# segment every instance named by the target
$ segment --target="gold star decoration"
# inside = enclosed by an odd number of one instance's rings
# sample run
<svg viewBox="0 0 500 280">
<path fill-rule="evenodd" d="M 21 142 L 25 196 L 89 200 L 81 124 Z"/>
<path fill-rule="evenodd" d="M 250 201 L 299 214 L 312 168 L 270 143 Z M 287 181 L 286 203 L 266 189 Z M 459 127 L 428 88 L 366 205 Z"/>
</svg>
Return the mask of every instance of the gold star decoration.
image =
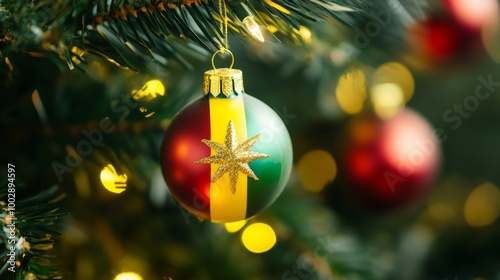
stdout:
<svg viewBox="0 0 500 280">
<path fill-rule="evenodd" d="M 250 167 L 248 163 L 255 160 L 269 157 L 269 155 L 250 151 L 249 150 L 260 138 L 262 134 L 258 134 L 246 140 L 239 145 L 238 142 L 233 122 L 230 119 L 226 132 L 225 143 L 220 143 L 205 139 L 200 140 L 205 144 L 218 153 L 212 156 L 206 157 L 196 161 L 194 163 L 220 164 L 219 168 L 216 171 L 211 180 L 212 184 L 226 173 L 229 173 L 231 192 L 234 194 L 236 190 L 236 186 L 239 173 L 240 172 L 256 180 L 259 180 Z"/>
</svg>

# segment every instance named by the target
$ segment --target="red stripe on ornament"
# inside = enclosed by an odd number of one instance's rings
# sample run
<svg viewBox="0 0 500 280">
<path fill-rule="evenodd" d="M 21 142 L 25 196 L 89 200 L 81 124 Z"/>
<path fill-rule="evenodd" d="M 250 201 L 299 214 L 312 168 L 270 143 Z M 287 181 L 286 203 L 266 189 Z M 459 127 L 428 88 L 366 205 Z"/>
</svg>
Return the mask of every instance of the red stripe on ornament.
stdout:
<svg viewBox="0 0 500 280">
<path fill-rule="evenodd" d="M 210 156 L 211 151 L 209 147 L 201 142 L 202 139 L 211 139 L 210 130 L 210 115 L 208 97 L 203 97 L 189 104 L 179 112 L 170 125 L 165 134 L 163 146 L 161 153 L 162 169 L 167 185 L 175 199 L 185 208 L 191 213 L 205 220 L 210 220 L 210 180 L 211 170 L 209 164 L 196 164 L 194 162 L 202 158 Z"/>
</svg>

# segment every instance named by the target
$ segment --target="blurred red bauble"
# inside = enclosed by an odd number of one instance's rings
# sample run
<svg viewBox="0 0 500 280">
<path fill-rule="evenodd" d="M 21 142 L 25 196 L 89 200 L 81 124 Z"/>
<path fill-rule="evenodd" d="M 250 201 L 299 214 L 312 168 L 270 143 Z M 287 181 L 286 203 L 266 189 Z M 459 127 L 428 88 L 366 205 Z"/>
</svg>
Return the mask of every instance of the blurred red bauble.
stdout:
<svg viewBox="0 0 500 280">
<path fill-rule="evenodd" d="M 442 0 L 443 11 L 439 14 L 431 15 L 425 21 L 416 23 L 408 29 L 408 42 L 410 49 L 409 62 L 418 68 L 424 70 L 448 72 L 451 70 L 462 69 L 478 63 L 486 54 L 481 36 L 482 30 L 495 23 L 498 19 L 499 6 L 497 0 L 484 0 L 480 1 L 470 0 Z"/>
<path fill-rule="evenodd" d="M 439 136 L 432 130 L 430 126 L 419 114 L 409 109 L 405 109 L 389 119 L 383 120 L 373 115 L 364 116 L 356 119 L 349 123 L 344 135 L 342 162 L 341 166 L 344 170 L 348 182 L 347 191 L 366 205 L 379 210 L 389 210 L 409 206 L 424 196 L 432 185 L 439 171 L 441 154 Z"/>
<path fill-rule="evenodd" d="M 409 29 L 408 36 L 409 46 L 411 51 L 410 61 L 418 67 L 430 70 L 436 69 L 441 70 L 444 68 L 451 69 L 457 66 L 461 67 L 473 65 L 482 59 L 485 53 L 482 44 L 480 29 L 471 29 L 465 28 L 450 17 L 437 17 L 430 18 L 423 22 L 418 23 Z"/>
<path fill-rule="evenodd" d="M 484 58 L 486 54 L 481 34 L 483 29 L 493 24 L 498 20 L 499 4 L 497 0 L 483 0 L 479 1 L 471 0 L 442 0 L 443 12 L 440 14 L 431 16 L 424 21 L 416 23 L 408 29 L 408 42 L 410 49 L 410 56 L 408 56 L 408 62 L 422 70 L 447 72 L 451 70 L 458 70 L 471 67 L 478 63 Z"/>
</svg>

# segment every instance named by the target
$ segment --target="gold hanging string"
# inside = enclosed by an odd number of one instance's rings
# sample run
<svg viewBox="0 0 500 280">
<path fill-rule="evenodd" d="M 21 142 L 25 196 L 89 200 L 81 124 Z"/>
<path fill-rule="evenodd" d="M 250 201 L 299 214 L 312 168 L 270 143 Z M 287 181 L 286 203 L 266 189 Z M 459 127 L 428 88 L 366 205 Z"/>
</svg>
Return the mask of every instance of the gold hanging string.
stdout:
<svg viewBox="0 0 500 280">
<path fill-rule="evenodd" d="M 244 93 L 242 71 L 237 69 L 232 69 L 234 62 L 234 54 L 229 50 L 228 41 L 228 25 L 227 8 L 225 0 L 219 0 L 220 28 L 224 36 L 221 41 L 220 48 L 212 55 L 212 64 L 213 70 L 206 71 L 204 75 L 203 87 L 203 91 L 205 95 L 211 94 L 212 96 L 216 97 L 222 94 L 228 97 L 234 94 L 239 94 Z M 217 68 L 215 64 L 215 59 L 218 54 L 224 55 L 229 53 L 231 60 L 230 64 L 228 68 Z"/>
<path fill-rule="evenodd" d="M 220 25 L 220 29 L 222 33 L 223 31 L 224 36 L 223 41 L 220 47 L 220 48 L 223 54 L 225 51 L 229 51 L 228 46 L 228 25 L 227 8 L 225 0 L 219 0 L 219 13 L 221 18 Z"/>
<path fill-rule="evenodd" d="M 217 54 L 221 54 L 223 55 L 227 53 L 229 53 L 231 57 L 231 63 L 229 67 L 230 71 L 231 70 L 234 64 L 234 56 L 230 50 L 229 51 L 228 40 L 228 23 L 227 8 L 225 0 L 220 0 L 218 1 L 219 7 L 220 25 L 220 29 L 223 34 L 223 36 L 219 50 L 218 50 L 213 54 L 212 59 L 212 66 L 214 71 L 214 75 L 217 75 L 217 69 L 215 65 L 215 58 Z"/>
</svg>

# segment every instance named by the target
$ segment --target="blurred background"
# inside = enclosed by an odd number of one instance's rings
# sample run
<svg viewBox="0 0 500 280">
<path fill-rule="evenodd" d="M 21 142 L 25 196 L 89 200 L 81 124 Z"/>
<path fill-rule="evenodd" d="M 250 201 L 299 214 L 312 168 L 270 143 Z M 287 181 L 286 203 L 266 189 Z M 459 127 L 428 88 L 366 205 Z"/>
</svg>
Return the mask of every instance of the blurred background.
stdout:
<svg viewBox="0 0 500 280">
<path fill-rule="evenodd" d="M 500 126 L 500 71 L 499 3 L 495 0 L 387 1 L 228 1 L 226 15 L 220 13 L 218 1 L 168 1 L 125 3 L 118 1 L 77 1 L 71 4 L 48 1 L 1 1 L 0 121 L 4 130 L 0 142 L 0 158 L 5 171 L 0 172 L 3 231 L 1 279 L 113 279 L 117 280 L 176 279 L 500 279 Z M 225 37 L 219 29 L 225 15 L 229 20 L 229 46 L 235 57 L 234 67 L 243 71 L 245 92 L 263 101 L 280 116 L 290 135 L 293 148 L 293 168 L 285 189 L 271 206 L 248 220 L 231 223 L 213 223 L 201 220 L 181 207 L 171 194 L 163 178 L 160 152 L 163 136 L 175 115 L 190 101 L 202 97 L 203 73 L 213 68 L 210 59 Z M 9 225 L 13 217 L 7 206 L 9 184 L 15 184 L 16 204 L 16 274 L 8 271 Z M 229 63 L 227 55 L 217 58 L 217 65 Z M 245 23 L 250 16 L 255 24 Z"/>
</svg>

